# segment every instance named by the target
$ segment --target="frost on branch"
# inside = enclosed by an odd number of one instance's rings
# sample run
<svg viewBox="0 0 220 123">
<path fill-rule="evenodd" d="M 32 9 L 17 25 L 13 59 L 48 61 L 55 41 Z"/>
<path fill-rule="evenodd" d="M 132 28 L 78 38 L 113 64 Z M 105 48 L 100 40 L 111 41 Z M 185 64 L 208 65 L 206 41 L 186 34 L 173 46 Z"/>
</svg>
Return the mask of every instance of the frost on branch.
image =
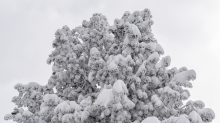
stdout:
<svg viewBox="0 0 220 123">
<path fill-rule="evenodd" d="M 205 103 L 199 100 L 195 101 L 190 100 L 184 105 L 183 101 L 188 100 L 190 96 L 190 92 L 186 89 L 193 87 L 191 81 L 196 79 L 196 72 L 192 69 L 186 67 L 176 68 L 168 68 L 171 63 L 171 56 L 164 56 L 164 49 L 154 37 L 151 27 L 153 24 L 151 12 L 148 8 L 141 11 L 136 11 L 132 13 L 126 11 L 123 15 L 121 19 L 115 19 L 112 26 L 109 25 L 106 17 L 100 13 L 93 14 L 89 21 L 83 20 L 82 25 L 70 30 L 69 26 L 64 26 L 55 32 L 55 38 L 51 46 L 55 49 L 50 53 L 45 63 L 52 64 L 52 73 L 45 85 L 40 85 L 34 81 L 27 84 L 22 84 L 18 83 L 13 87 L 19 91 L 18 96 L 13 96 L 12 101 L 17 105 L 11 113 L 5 115 L 4 120 L 12 120 L 19 123 L 160 123 L 197 123 L 210 122 L 215 118 L 215 114 L 211 108 L 205 108 Z"/>
</svg>

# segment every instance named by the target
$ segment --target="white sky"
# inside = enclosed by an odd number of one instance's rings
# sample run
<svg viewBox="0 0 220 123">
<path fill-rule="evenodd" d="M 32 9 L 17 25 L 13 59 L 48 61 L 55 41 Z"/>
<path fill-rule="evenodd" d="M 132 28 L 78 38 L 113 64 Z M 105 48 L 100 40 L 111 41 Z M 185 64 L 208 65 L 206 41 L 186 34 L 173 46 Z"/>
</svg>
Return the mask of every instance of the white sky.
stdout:
<svg viewBox="0 0 220 123">
<path fill-rule="evenodd" d="M 213 109 L 216 115 L 216 119 L 211 123 L 220 123 L 220 101 L 218 93 L 220 92 L 219 86 L 220 80 L 220 53 L 220 0 L 186 0 L 182 1 L 172 0 L 123 0 L 77 0 L 56 0 L 58 1 L 50 0 L 45 1 L 43 0 L 32 1 L 24 0 L 0 0 L 0 53 L 2 53 L 0 57 L 1 61 L 0 68 L 0 91 L 1 103 L 0 122 L 7 122 L 3 120 L 4 115 L 11 112 L 15 106 L 11 101 L 12 97 L 18 95 L 18 92 L 14 89 L 14 85 L 17 83 L 39 82 L 40 84 L 45 85 L 50 76 L 52 71 L 51 66 L 46 64 L 46 59 L 52 50 L 52 42 L 54 39 L 54 34 L 56 30 L 64 25 L 68 25 L 71 29 L 80 25 L 84 19 L 89 20 L 93 13 L 103 13 L 108 19 L 111 26 L 115 18 L 121 18 L 124 12 L 128 11 L 132 12 L 136 10 L 142 10 L 146 8 L 150 9 L 153 16 L 154 24 L 152 28 L 155 37 L 165 50 L 165 55 L 171 55 L 171 67 L 180 67 L 185 66 L 189 69 L 194 69 L 197 74 L 197 79 L 193 83 L 193 89 L 190 89 L 191 95 L 190 100 L 200 100 L 204 101 L 207 107 Z M 13 121 L 9 121 L 6 123 L 10 123 Z"/>
</svg>

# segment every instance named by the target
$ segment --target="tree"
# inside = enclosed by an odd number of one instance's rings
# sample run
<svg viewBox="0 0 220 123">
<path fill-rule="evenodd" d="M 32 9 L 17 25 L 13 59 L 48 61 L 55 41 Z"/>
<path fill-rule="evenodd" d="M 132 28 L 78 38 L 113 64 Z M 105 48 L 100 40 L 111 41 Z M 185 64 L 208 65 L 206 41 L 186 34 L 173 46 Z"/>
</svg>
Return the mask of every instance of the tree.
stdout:
<svg viewBox="0 0 220 123">
<path fill-rule="evenodd" d="M 182 102 L 190 97 L 190 92 L 185 88 L 192 88 L 192 84 L 190 81 L 196 79 L 196 73 L 193 69 L 189 70 L 185 67 L 168 69 L 171 62 L 170 56 L 165 56 L 160 59 L 160 56 L 164 54 L 164 50 L 154 37 L 151 31 L 151 27 L 153 23 L 151 14 L 148 8 L 141 11 L 136 11 L 133 13 L 126 11 L 121 19 L 115 19 L 114 24 L 110 27 L 105 16 L 99 13 L 93 14 L 89 21 L 84 20 L 81 26 L 71 30 L 69 27 L 65 26 L 55 32 L 55 39 L 52 44 L 54 49 L 47 60 L 48 64 L 54 63 L 52 67 L 53 72 L 45 87 L 34 82 L 25 85 L 18 83 L 13 87 L 18 90 L 19 94 L 11 99 L 17 106 L 11 114 L 4 115 L 5 120 L 13 120 L 19 123 L 116 123 L 150 123 L 154 122 L 169 123 L 196 123 L 211 122 L 215 117 L 213 110 L 208 108 L 204 108 L 205 104 L 201 101 L 188 101 L 185 106 Z M 26 111 L 22 107 L 27 107 Z"/>
</svg>

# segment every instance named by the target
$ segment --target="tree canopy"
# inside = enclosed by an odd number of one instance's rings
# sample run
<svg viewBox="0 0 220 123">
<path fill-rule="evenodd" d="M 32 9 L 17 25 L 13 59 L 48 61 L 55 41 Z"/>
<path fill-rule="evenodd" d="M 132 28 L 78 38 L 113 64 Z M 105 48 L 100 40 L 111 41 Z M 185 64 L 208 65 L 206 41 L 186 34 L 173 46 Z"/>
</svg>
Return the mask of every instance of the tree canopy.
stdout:
<svg viewBox="0 0 220 123">
<path fill-rule="evenodd" d="M 89 21 L 84 20 L 81 25 L 71 30 L 66 24 L 55 32 L 55 40 L 51 43 L 54 49 L 47 59 L 47 64 L 52 64 L 52 73 L 46 85 L 40 85 L 35 82 L 31 82 L 26 85 L 19 83 L 13 87 L 18 90 L 19 94 L 11 99 L 17 105 L 12 113 L 5 115 L 5 120 L 12 120 L 21 123 L 115 123 L 199 123 L 210 122 L 215 118 L 215 114 L 211 108 L 205 108 L 205 103 L 199 100 L 195 101 L 189 100 L 184 106 L 183 101 L 190 97 L 190 92 L 186 89 L 194 87 L 190 81 L 196 79 L 196 72 L 192 69 L 186 67 L 176 68 L 176 67 L 169 69 L 171 58 L 170 56 L 164 56 L 164 50 L 152 33 L 151 27 L 153 24 L 152 16 L 149 8 L 142 11 L 136 11 L 132 13 L 126 11 L 120 19 L 115 18 L 113 26 L 109 25 L 106 17 L 100 13 L 93 14 Z"/>
</svg>

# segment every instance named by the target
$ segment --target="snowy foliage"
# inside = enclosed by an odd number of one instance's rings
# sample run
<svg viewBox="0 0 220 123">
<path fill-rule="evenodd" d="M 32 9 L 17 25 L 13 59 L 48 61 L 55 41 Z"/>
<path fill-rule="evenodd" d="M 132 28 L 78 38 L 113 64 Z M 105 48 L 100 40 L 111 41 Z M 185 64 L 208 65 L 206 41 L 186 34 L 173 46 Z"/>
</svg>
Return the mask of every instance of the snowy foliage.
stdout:
<svg viewBox="0 0 220 123">
<path fill-rule="evenodd" d="M 205 108 L 205 103 L 199 100 L 195 101 L 190 100 L 184 105 L 183 101 L 189 99 L 191 93 L 186 89 L 193 87 L 191 81 L 196 79 L 196 72 L 192 69 L 188 70 L 185 66 L 178 69 L 176 67 L 170 68 L 171 60 L 171 56 L 164 56 L 164 50 L 154 37 L 151 28 L 153 24 L 151 12 L 148 8 L 141 11 L 136 11 L 132 13 L 126 11 L 123 15 L 121 19 L 115 19 L 112 26 L 109 25 L 105 16 L 99 13 L 93 14 L 89 21 L 83 20 L 82 25 L 71 30 L 69 27 L 65 26 L 55 32 L 55 38 L 52 44 L 53 50 L 47 60 L 47 64 L 52 64 L 52 73 L 45 86 L 32 82 L 25 85 L 18 83 L 13 87 L 18 90 L 19 94 L 11 99 L 17 105 L 11 114 L 6 114 L 4 120 L 12 120 L 19 123 L 205 123 L 210 122 L 215 118 L 215 114 L 211 108 Z M 22 109 L 27 106 L 26 110 Z"/>
</svg>

